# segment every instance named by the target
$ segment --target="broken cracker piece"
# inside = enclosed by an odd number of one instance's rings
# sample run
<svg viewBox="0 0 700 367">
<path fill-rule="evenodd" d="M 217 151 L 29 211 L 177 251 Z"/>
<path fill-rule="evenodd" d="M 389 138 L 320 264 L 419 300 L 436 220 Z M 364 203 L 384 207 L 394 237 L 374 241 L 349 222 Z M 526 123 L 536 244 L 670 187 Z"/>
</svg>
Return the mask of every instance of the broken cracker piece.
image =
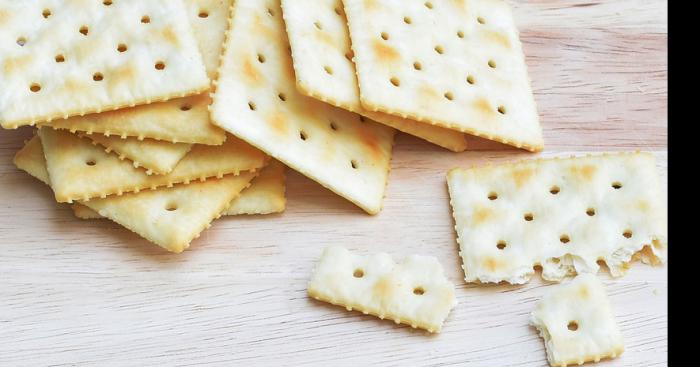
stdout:
<svg viewBox="0 0 700 367">
<path fill-rule="evenodd" d="M 209 80 L 183 4 L 179 1 L 159 0 L 148 1 L 124 0 L 113 2 L 68 0 L 49 0 L 41 2 L 9 1 L 0 2 L 0 101 L 0 124 L 6 129 L 91 113 L 96 113 L 201 93 L 209 89 Z"/>
<path fill-rule="evenodd" d="M 558 281 L 576 273 L 595 272 L 599 271 L 598 261 L 604 261 L 614 277 L 623 276 L 636 253 L 646 263 L 654 264 L 665 261 L 667 245 L 667 218 L 653 155 L 649 153 L 613 153 L 578 157 L 522 161 L 517 163 L 452 170 L 446 175 L 466 282 L 506 282 L 520 284 L 527 282 L 534 272 L 533 266 L 541 265 L 543 279 Z"/>
<path fill-rule="evenodd" d="M 365 116 L 371 119 L 451 150 L 457 152 L 463 151 L 468 147 L 463 133 L 422 122 L 418 122 L 387 114 L 368 111 L 361 106 L 355 67 L 353 63 L 347 21 L 342 9 L 342 3 L 338 0 L 282 0 L 282 8 L 293 57 L 297 88 L 303 94 Z"/>
<path fill-rule="evenodd" d="M 367 314 L 371 314 L 382 319 L 386 318 L 432 332 L 440 332 L 444 321 L 452 308 L 457 305 L 454 286 L 444 275 L 442 267 L 435 257 L 412 255 L 399 264 L 394 263 L 390 255 L 383 253 L 367 256 L 354 255 L 342 247 L 334 246 L 325 249 L 315 269 L 311 280 L 308 285 L 308 294 L 315 299 L 346 307 L 348 311 L 355 309 Z"/>
<path fill-rule="evenodd" d="M 348 21 L 359 85 L 361 102 L 364 108 L 425 122 L 533 151 L 540 151 L 543 147 L 542 132 L 519 36 L 510 7 L 503 0 L 473 0 L 428 2 L 396 0 L 343 0 Z"/>
<path fill-rule="evenodd" d="M 268 160 L 267 156 L 243 141 L 230 137 L 224 145 L 216 146 L 196 145 L 177 165 L 168 175 L 146 175 L 144 170 L 136 168 L 131 164 L 121 160 L 115 155 L 109 154 L 99 147 L 95 146 L 88 140 L 67 132 L 44 127 L 39 130 L 38 134 L 41 140 L 52 187 L 58 202 L 86 201 L 98 197 L 103 198 L 112 194 L 120 195 L 127 192 L 137 192 L 143 189 L 150 189 L 198 180 L 205 180 L 211 177 L 221 177 L 227 174 L 237 174 L 243 171 L 254 171 L 266 165 Z"/>
<path fill-rule="evenodd" d="M 615 358 L 621 355 L 624 351 L 623 339 L 613 314 L 603 286 L 594 274 L 583 274 L 568 282 L 554 286 L 536 305 L 530 317 L 530 324 L 537 328 L 544 341 L 548 360 L 552 367 L 561 367 L 588 362 L 597 362 L 605 358 Z"/>
<path fill-rule="evenodd" d="M 368 120 L 360 116 L 300 94 L 296 89 L 294 73 L 279 0 L 237 0 L 232 8 L 231 17 L 212 105 L 211 114 L 214 123 L 352 202 L 371 214 L 377 214 L 381 209 L 387 181 L 393 141 L 395 130 Z"/>
<path fill-rule="evenodd" d="M 277 160 L 271 160 L 270 163 L 261 170 L 259 175 L 253 180 L 251 186 L 243 191 L 239 197 L 233 201 L 231 205 L 226 211 L 224 215 L 257 215 L 279 213 L 284 211 L 286 207 L 285 186 L 285 166 Z"/>
</svg>

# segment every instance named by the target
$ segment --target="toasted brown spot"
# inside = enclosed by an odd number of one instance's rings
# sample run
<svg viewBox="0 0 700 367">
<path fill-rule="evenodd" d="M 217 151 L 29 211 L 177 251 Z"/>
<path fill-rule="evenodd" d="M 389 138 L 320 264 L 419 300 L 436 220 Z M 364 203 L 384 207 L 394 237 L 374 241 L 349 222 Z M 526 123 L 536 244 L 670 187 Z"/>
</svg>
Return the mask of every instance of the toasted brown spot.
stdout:
<svg viewBox="0 0 700 367">
<path fill-rule="evenodd" d="M 473 107 L 482 114 L 490 116 L 494 115 L 494 110 L 486 99 L 482 98 L 479 98 L 473 102 Z"/>
<path fill-rule="evenodd" d="M 381 300 L 380 302 L 383 303 L 383 299 L 384 300 L 391 299 L 394 292 L 394 288 L 390 278 L 384 277 L 377 282 L 372 288 L 372 292 L 374 296 Z"/>
<path fill-rule="evenodd" d="M 587 299 L 589 296 L 589 292 L 587 287 L 584 286 L 580 288 L 578 294 L 579 292 L 579 297 L 582 299 Z"/>
<path fill-rule="evenodd" d="M 494 214 L 492 210 L 488 208 L 480 206 L 476 206 L 473 213 L 472 218 L 472 224 L 474 225 L 478 225 L 487 221 L 493 218 Z"/>
<path fill-rule="evenodd" d="M 483 262 L 483 266 L 488 270 L 492 272 L 496 271 L 498 268 L 502 267 L 502 264 L 497 260 L 491 257 L 486 257 Z"/>
<path fill-rule="evenodd" d="M 511 44 L 510 40 L 508 36 L 502 33 L 496 31 L 490 30 L 483 30 L 481 33 L 483 39 L 490 43 L 498 44 L 506 48 L 510 48 Z"/>
<path fill-rule="evenodd" d="M 22 70 L 28 65 L 32 57 L 31 55 L 26 55 L 7 59 L 3 62 L 3 69 L 6 74 L 13 74 Z"/>
<path fill-rule="evenodd" d="M 637 207 L 640 211 L 644 212 L 648 212 L 650 209 L 650 205 L 648 201 L 644 200 L 641 200 L 637 202 Z"/>
<path fill-rule="evenodd" d="M 268 123 L 273 129 L 273 130 L 281 134 L 285 134 L 289 131 L 289 126 L 285 114 L 279 112 L 275 112 L 267 121 Z"/>
<path fill-rule="evenodd" d="M 373 161 L 379 161 L 384 155 L 379 143 L 375 135 L 371 134 L 369 130 L 362 128 L 357 130 L 360 140 L 370 153 Z"/>
<path fill-rule="evenodd" d="M 7 20 L 8 18 L 9 20 L 9 15 L 7 11 L 2 9 L 0 9 L 0 25 L 4 24 Z"/>
<path fill-rule="evenodd" d="M 393 47 L 389 46 L 386 42 L 378 40 L 374 40 L 373 45 L 374 51 L 376 56 L 381 62 L 385 63 L 389 63 L 389 64 L 397 62 L 400 60 L 400 55 Z"/>
<path fill-rule="evenodd" d="M 260 73 L 250 60 L 248 57 L 243 64 L 243 72 L 247 80 L 249 85 L 253 85 L 257 86 L 262 83 L 262 77 Z"/>
<path fill-rule="evenodd" d="M 169 26 L 161 30 L 161 35 L 166 41 L 167 42 L 174 45 L 178 45 L 179 41 L 179 39 L 177 33 L 173 30 L 172 26 Z"/>
<path fill-rule="evenodd" d="M 582 166 L 571 166 L 570 171 L 572 174 L 585 181 L 590 181 L 593 177 L 597 171 L 597 167 L 590 165 L 586 165 Z"/>
<path fill-rule="evenodd" d="M 378 4 L 377 4 L 376 0 L 364 0 L 364 8 L 368 10 L 378 8 Z"/>
<path fill-rule="evenodd" d="M 519 169 L 512 172 L 512 177 L 514 180 L 518 188 L 522 187 L 523 185 L 533 177 L 535 172 L 534 169 L 529 168 L 527 169 Z"/>
<path fill-rule="evenodd" d="M 113 82 L 109 84 L 114 85 L 122 83 L 133 83 L 137 78 L 138 72 L 131 62 L 120 66 L 109 72 L 111 76 L 110 79 Z"/>
<path fill-rule="evenodd" d="M 314 32 L 315 35 L 318 40 L 334 48 L 338 47 L 338 43 L 336 42 L 330 33 L 326 32 Z"/>
</svg>

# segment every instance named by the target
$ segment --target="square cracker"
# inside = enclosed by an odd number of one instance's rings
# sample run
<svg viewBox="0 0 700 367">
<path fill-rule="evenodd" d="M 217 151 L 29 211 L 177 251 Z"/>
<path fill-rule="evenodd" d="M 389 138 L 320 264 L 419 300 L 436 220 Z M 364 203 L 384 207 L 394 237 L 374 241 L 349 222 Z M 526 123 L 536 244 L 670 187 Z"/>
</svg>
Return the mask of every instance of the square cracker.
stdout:
<svg viewBox="0 0 700 367">
<path fill-rule="evenodd" d="M 279 0 L 237 0 L 233 7 L 218 79 L 210 110 L 214 123 L 354 203 L 372 215 L 381 210 L 388 173 L 394 133 L 393 129 L 370 121 L 362 122 L 360 116 L 302 95 L 296 90 L 294 73 Z"/>
<path fill-rule="evenodd" d="M 624 352 L 623 339 L 610 307 L 609 302 L 602 284 L 593 274 L 583 274 L 568 282 L 556 286 L 543 297 L 537 304 L 530 317 L 530 324 L 536 327 L 544 340 L 549 364 L 554 367 L 564 367 L 575 364 L 579 365 L 589 361 L 597 362 L 604 358 L 615 358 Z"/>
<path fill-rule="evenodd" d="M 116 109 L 200 93 L 209 89 L 209 80 L 182 2 L 166 0 L 141 1 L 137 0 L 104 1 L 81 0 L 11 1 L 3 0 L 0 4 L 0 102 L 0 124 L 5 128 L 13 128 L 61 118 Z"/>
<path fill-rule="evenodd" d="M 188 183 L 195 180 L 203 181 L 211 177 L 221 177 L 227 174 L 238 174 L 243 171 L 254 171 L 266 165 L 268 160 L 266 155 L 241 140 L 231 137 L 221 146 L 196 145 L 177 165 L 168 175 L 147 175 L 144 170 L 133 167 L 131 163 L 120 160 L 116 155 L 106 153 L 103 149 L 92 144 L 86 139 L 64 131 L 41 128 L 38 134 L 41 139 L 51 184 L 58 202 L 86 201 L 98 197 L 102 198 L 114 194 L 120 195 L 126 192 L 138 192 L 142 189 L 165 186 L 169 187 L 176 183 Z"/>
<path fill-rule="evenodd" d="M 313 298 L 337 305 L 345 306 L 347 310 L 357 309 L 365 314 L 371 314 L 382 319 L 387 318 L 399 323 L 403 323 L 432 332 L 440 332 L 444 321 L 450 311 L 457 303 L 453 284 L 445 277 L 442 267 L 435 257 L 411 255 L 398 264 L 394 263 L 390 255 L 383 253 L 366 256 L 354 255 L 344 248 L 336 246 L 325 248 L 308 285 L 308 293 Z"/>
<path fill-rule="evenodd" d="M 632 260 L 640 256 L 644 263 L 656 264 L 665 260 L 667 245 L 667 219 L 653 154 L 629 152 L 557 159 L 531 160 L 508 164 L 452 170 L 446 175 L 466 281 L 524 283 L 531 278 L 535 264 L 542 266 L 542 277 L 551 281 L 559 281 L 571 274 L 599 271 L 598 261 L 604 261 L 614 277 L 623 276 Z"/>
<path fill-rule="evenodd" d="M 122 160 L 127 159 L 132 162 L 134 167 L 143 167 L 148 175 L 153 174 L 166 174 L 172 171 L 178 163 L 192 148 L 193 144 L 181 143 L 172 143 L 165 141 L 161 141 L 150 139 L 139 140 L 133 137 L 129 137 L 125 139 L 113 136 L 109 137 L 102 135 L 88 135 L 87 137 L 95 144 L 101 145 L 107 153 L 113 152 Z M 82 137 L 86 136 L 78 134 Z"/>
<path fill-rule="evenodd" d="M 212 124 L 209 119 L 208 105 L 212 102 L 207 93 L 199 95 L 176 99 L 169 101 L 104 113 L 53 121 L 50 125 L 56 128 L 93 133 L 125 137 L 130 136 L 168 141 L 213 145 L 221 145 L 225 139 L 225 132 Z M 215 77 L 227 24 L 228 12 L 233 0 L 186 0 L 187 14 L 202 55 L 206 71 L 211 79 Z"/>
<path fill-rule="evenodd" d="M 457 152 L 464 151 L 467 147 L 464 135 L 460 132 L 387 114 L 367 111 L 361 106 L 355 68 L 353 64 L 347 23 L 340 0 L 282 0 L 282 8 L 291 47 L 296 78 L 297 89 L 303 94 L 365 116 L 371 119 L 446 148 Z"/>
<path fill-rule="evenodd" d="M 358 75 L 361 103 L 367 109 L 423 121 L 537 152 L 543 148 L 542 133 L 518 33 L 510 8 L 504 0 L 405 1 L 401 0 L 343 0 L 347 16 Z"/>
</svg>

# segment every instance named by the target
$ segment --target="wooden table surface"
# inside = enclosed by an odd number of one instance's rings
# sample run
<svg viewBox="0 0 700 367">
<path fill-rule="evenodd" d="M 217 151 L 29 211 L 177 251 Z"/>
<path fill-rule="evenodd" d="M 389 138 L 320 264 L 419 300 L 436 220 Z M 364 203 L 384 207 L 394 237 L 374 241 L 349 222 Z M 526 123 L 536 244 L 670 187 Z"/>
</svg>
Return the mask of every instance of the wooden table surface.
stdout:
<svg viewBox="0 0 700 367">
<path fill-rule="evenodd" d="M 284 214 L 261 217 L 221 218 L 182 255 L 169 254 L 108 220 L 82 221 L 74 218 L 68 206 L 56 204 L 48 188 L 12 166 L 11 159 L 32 130 L 0 131 L 0 366 L 94 365 L 98 366 L 367 365 L 404 365 L 545 366 L 546 360 L 542 341 L 528 322 L 529 313 L 548 286 L 538 278 L 523 286 L 480 286 L 465 284 L 460 266 L 445 181 L 445 172 L 452 167 L 492 162 L 597 151 L 644 150 L 654 151 L 666 190 L 667 149 L 667 5 L 665 1 L 532 0 L 514 3 L 545 136 L 545 151 L 537 155 L 476 141 L 474 147 L 481 150 L 454 154 L 402 134 L 397 139 L 384 210 L 374 218 L 295 172 L 288 172 L 288 208 Z M 451 312 L 441 334 L 433 335 L 311 300 L 306 294 L 306 282 L 323 247 L 336 243 L 361 253 L 386 251 L 398 259 L 413 253 L 436 255 L 457 287 L 458 307 Z M 625 340 L 626 352 L 617 360 L 601 363 L 602 367 L 667 365 L 667 268 L 635 263 L 627 276 L 616 280 L 600 272 Z"/>
</svg>

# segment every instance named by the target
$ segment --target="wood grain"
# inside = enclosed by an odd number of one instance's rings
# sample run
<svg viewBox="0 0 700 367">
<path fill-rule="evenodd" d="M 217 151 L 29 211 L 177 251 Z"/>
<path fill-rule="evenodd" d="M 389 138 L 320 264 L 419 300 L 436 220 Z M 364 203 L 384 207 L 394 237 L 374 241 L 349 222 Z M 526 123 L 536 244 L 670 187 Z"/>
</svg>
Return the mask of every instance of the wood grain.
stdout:
<svg viewBox="0 0 700 367">
<path fill-rule="evenodd" d="M 405 135 L 398 136 L 384 210 L 374 218 L 302 176 L 290 171 L 288 179 L 288 209 L 284 214 L 261 217 L 221 218 L 182 255 L 170 255 L 111 222 L 76 220 L 67 206 L 55 204 L 50 189 L 13 167 L 11 158 L 32 130 L 0 131 L 0 366 L 98 366 L 365 365 L 403 365 L 545 366 L 544 347 L 534 328 L 527 325 L 529 311 L 549 286 L 537 278 L 525 286 L 476 286 L 463 283 L 444 176 L 451 167 L 538 157 L 611 150 L 650 150 L 656 154 L 660 172 L 667 183 L 667 44 L 666 1 L 612 1 L 536 0 L 514 3 L 545 134 L 545 152 L 535 155 L 475 139 L 472 151 L 454 154 Z M 430 335 L 309 299 L 304 292 L 311 270 L 323 247 L 338 243 L 361 253 L 387 251 L 397 259 L 412 253 L 436 255 L 457 287 L 459 306 L 450 314 L 441 335 Z M 601 273 L 628 348 L 622 357 L 600 366 L 650 366 L 667 364 L 667 265 L 655 268 L 635 263 L 627 276 L 618 280 Z"/>
</svg>

